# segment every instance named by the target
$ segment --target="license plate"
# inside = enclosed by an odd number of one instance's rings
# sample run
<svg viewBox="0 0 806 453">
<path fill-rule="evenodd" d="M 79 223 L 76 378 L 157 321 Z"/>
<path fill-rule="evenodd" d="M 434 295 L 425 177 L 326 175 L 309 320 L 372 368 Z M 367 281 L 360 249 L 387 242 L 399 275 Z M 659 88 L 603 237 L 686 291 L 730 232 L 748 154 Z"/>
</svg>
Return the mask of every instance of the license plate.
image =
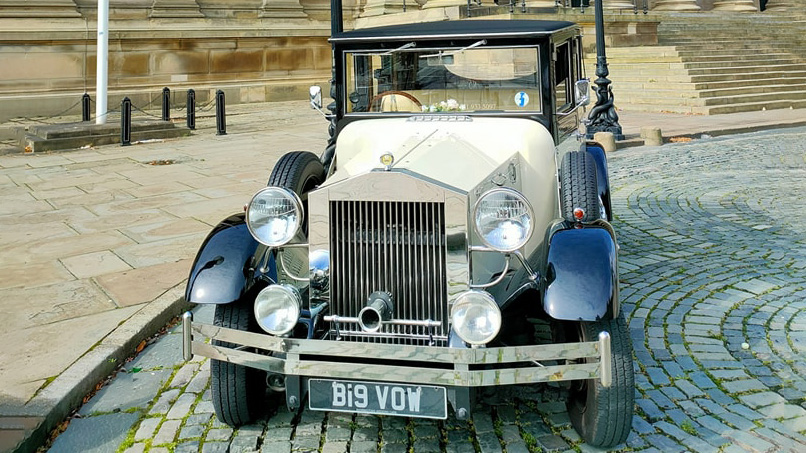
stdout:
<svg viewBox="0 0 806 453">
<path fill-rule="evenodd" d="M 403 416 L 423 418 L 442 419 L 447 419 L 447 400 L 445 387 L 388 383 L 321 379 L 309 379 L 309 405 L 312 410 L 351 412 L 370 414 Z"/>
</svg>

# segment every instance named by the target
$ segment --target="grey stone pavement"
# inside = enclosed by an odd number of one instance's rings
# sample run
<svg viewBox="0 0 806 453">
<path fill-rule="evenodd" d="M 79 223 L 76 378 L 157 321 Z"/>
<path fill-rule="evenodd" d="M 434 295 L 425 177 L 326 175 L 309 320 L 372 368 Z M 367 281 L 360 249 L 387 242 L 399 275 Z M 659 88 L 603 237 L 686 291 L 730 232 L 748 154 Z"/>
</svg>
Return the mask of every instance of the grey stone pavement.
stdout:
<svg viewBox="0 0 806 453">
<path fill-rule="evenodd" d="M 288 150 L 322 150 L 326 137 L 326 123 L 303 102 L 229 106 L 228 136 L 216 136 L 212 118 L 197 119 L 200 128 L 191 138 L 36 155 L 3 154 L 0 162 L 0 303 L 10 321 L 0 336 L 5 346 L 0 352 L 0 449 L 34 450 L 77 407 L 86 402 L 52 444 L 51 451 L 345 451 L 465 451 L 588 450 L 569 425 L 559 387 L 507 388 L 485 397 L 471 424 L 301 412 L 270 411 L 263 422 L 234 431 L 214 420 L 209 395 L 209 361 L 182 362 L 177 330 L 155 337 L 151 336 L 184 308 L 181 297 L 190 262 L 204 236 L 219 220 L 239 209 L 266 180 L 275 160 Z M 625 134 L 636 135 L 641 126 L 661 126 L 665 136 L 695 137 L 689 142 L 618 150 L 610 155 L 614 210 L 621 248 L 621 288 L 636 351 L 637 407 L 633 433 L 624 448 L 652 451 L 806 451 L 806 312 L 805 182 L 806 175 L 806 127 L 715 138 L 707 137 L 745 131 L 806 124 L 806 111 L 783 110 L 711 117 L 621 112 Z"/>
</svg>

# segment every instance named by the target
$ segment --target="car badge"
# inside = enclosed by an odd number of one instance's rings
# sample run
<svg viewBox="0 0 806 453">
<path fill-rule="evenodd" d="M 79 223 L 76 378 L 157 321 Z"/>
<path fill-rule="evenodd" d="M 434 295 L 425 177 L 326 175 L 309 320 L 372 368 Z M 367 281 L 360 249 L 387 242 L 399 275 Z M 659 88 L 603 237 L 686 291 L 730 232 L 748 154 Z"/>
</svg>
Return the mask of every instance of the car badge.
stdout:
<svg viewBox="0 0 806 453">
<path fill-rule="evenodd" d="M 394 158 L 393 154 L 389 153 L 384 153 L 384 154 L 380 156 L 380 163 L 384 166 L 385 170 L 389 171 L 394 162 Z"/>
</svg>

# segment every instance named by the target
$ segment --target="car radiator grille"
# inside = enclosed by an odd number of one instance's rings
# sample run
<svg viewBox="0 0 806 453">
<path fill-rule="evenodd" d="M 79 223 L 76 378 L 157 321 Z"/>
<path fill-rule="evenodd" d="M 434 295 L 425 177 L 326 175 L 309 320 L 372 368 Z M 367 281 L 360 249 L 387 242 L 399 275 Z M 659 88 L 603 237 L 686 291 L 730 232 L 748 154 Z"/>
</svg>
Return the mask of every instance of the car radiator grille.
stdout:
<svg viewBox="0 0 806 453">
<path fill-rule="evenodd" d="M 445 225 L 444 204 L 433 202 L 394 202 L 330 201 L 331 291 L 331 313 L 343 317 L 357 317 L 372 292 L 381 291 L 390 292 L 394 305 L 393 319 L 440 321 L 440 327 L 432 327 L 392 324 L 384 324 L 378 333 L 363 332 L 358 324 L 344 323 L 332 327 L 332 334 L 337 334 L 346 340 L 403 344 L 446 344 L 448 328 Z"/>
</svg>

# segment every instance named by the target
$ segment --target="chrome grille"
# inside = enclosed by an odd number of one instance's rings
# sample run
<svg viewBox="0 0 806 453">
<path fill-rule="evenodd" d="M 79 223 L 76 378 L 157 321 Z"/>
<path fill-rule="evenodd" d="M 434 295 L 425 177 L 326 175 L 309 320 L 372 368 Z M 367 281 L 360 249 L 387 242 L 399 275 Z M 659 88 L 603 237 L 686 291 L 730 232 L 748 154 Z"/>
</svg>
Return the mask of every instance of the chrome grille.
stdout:
<svg viewBox="0 0 806 453">
<path fill-rule="evenodd" d="M 356 324 L 340 324 L 337 333 L 348 340 L 406 344 L 419 344 L 433 340 L 435 344 L 446 344 L 448 328 L 445 223 L 444 204 L 434 202 L 330 201 L 331 295 L 331 313 L 343 317 L 357 317 L 372 292 L 381 291 L 391 293 L 395 306 L 393 319 L 439 321 L 441 325 L 435 328 L 385 324 L 378 333 L 367 334 Z"/>
</svg>

